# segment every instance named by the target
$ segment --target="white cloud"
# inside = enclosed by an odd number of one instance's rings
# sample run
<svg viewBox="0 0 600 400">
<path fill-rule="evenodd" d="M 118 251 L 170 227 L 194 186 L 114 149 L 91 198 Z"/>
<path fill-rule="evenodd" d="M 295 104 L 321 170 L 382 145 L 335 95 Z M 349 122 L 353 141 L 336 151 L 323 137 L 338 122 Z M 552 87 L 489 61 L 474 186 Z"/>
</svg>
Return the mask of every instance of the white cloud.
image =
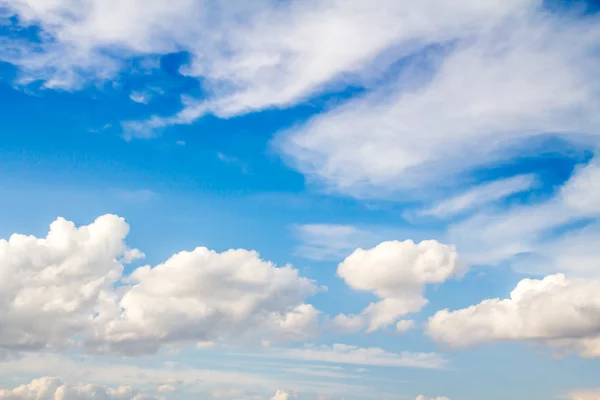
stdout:
<svg viewBox="0 0 600 400">
<path fill-rule="evenodd" d="M 19 386 L 13 389 L 0 389 L 0 399 L 9 400 L 94 400 L 98 399 L 109 400 L 157 400 L 160 398 L 152 396 L 141 394 L 130 387 L 124 386 L 113 388 L 98 385 L 86 384 L 69 384 L 64 382 L 59 379 L 50 377 L 43 377 L 34 380 L 27 384 Z"/>
<path fill-rule="evenodd" d="M 449 398 L 445 397 L 437 396 L 439 397 L 426 397 L 422 395 L 418 395 L 415 400 L 450 400 Z"/>
<path fill-rule="evenodd" d="M 226 398 L 227 399 L 232 398 L 237 399 L 242 398 L 247 395 L 245 391 L 237 389 L 218 389 L 211 392 L 211 396 L 218 399 L 222 398 Z"/>
<path fill-rule="evenodd" d="M 408 352 L 396 353 L 388 352 L 380 348 L 374 347 L 362 347 L 335 343 L 331 346 L 322 345 L 322 346 L 307 345 L 303 348 L 281 350 L 264 353 L 264 356 L 297 360 L 322 362 L 344 364 L 369 365 L 399 367 L 428 368 L 442 368 L 447 362 L 443 357 L 435 353 L 418 353 Z"/>
<path fill-rule="evenodd" d="M 83 343 L 89 350 L 131 353 L 155 352 L 162 344 L 192 343 L 215 340 L 232 342 L 270 340 L 304 340 L 317 334 L 319 311 L 303 301 L 319 290 L 315 283 L 299 275 L 297 270 L 288 265 L 278 268 L 273 263 L 262 260 L 256 252 L 240 249 L 218 253 L 203 247 L 177 253 L 163 263 L 154 267 L 148 265 L 137 268 L 129 275 L 123 277 L 123 264 L 142 255 L 140 251 L 127 248 L 124 241 L 130 227 L 123 219 L 113 215 L 104 215 L 89 225 L 77 228 L 73 223 L 60 218 L 53 223 L 45 239 L 15 234 L 0 244 L 0 348 L 17 351 L 49 348 L 60 349 L 76 344 L 76 337 L 83 337 Z"/>
<path fill-rule="evenodd" d="M 397 334 L 401 334 L 406 332 L 412 329 L 416 326 L 416 324 L 414 320 L 401 320 L 396 323 L 396 329 L 395 331 Z"/>
<path fill-rule="evenodd" d="M 2 1 L 3 5 L 19 15 L 22 25 L 37 24 L 43 31 L 40 44 L 34 46 L 16 42 L 8 42 L 2 57 L 20 67 L 24 80 L 42 78 L 48 87 L 74 88 L 91 81 L 112 78 L 127 65 L 124 61 L 133 56 L 149 56 L 182 50 L 190 52 L 192 61 L 185 69 L 186 74 L 203 79 L 212 96 L 207 102 L 190 101 L 179 114 L 172 117 L 151 119 L 147 124 L 129 126 L 134 129 L 162 126 L 175 123 L 188 123 L 208 111 L 225 116 L 257 109 L 292 104 L 320 90 L 330 83 L 351 78 L 347 74 L 354 74 L 353 80 L 370 80 L 396 60 L 430 43 L 445 42 L 470 35 L 503 18 L 537 4 L 534 0 L 487 1 L 463 0 L 449 5 L 440 1 L 410 2 L 386 1 L 378 7 L 359 1 L 276 2 L 272 1 L 218 3 L 188 0 L 161 0 L 128 2 L 97 0 L 86 2 L 74 0 L 45 1 L 35 0 Z"/>
<path fill-rule="evenodd" d="M 288 400 L 290 397 L 289 393 L 279 390 L 278 390 L 274 396 L 269 399 L 272 400 Z"/>
<path fill-rule="evenodd" d="M 351 287 L 357 290 L 371 292 L 381 299 L 365 308 L 359 316 L 339 316 L 333 321 L 343 330 L 359 326 L 361 319 L 367 326 L 367 333 L 391 325 L 404 315 L 420 311 L 427 301 L 423 296 L 425 284 L 442 283 L 451 277 L 462 275 L 463 266 L 454 247 L 431 240 L 415 243 L 409 239 L 403 242 L 395 241 L 384 242 L 369 250 L 357 249 L 338 266 L 338 275 Z"/>
<path fill-rule="evenodd" d="M 367 246 L 376 244 L 378 240 L 378 236 L 370 232 L 350 225 L 330 224 L 305 224 L 293 226 L 295 233 L 301 244 L 295 248 L 295 254 L 304 258 L 315 260 L 340 260 L 344 258 L 358 247 Z"/>
<path fill-rule="evenodd" d="M 404 196 L 417 196 L 414 190 L 433 186 L 455 186 L 467 172 L 505 160 L 526 149 L 528 140 L 545 133 L 555 133 L 580 144 L 594 146 L 598 141 L 600 119 L 596 111 L 600 105 L 600 79 L 596 72 L 600 67 L 600 58 L 596 50 L 600 34 L 598 16 L 577 19 L 529 9 L 520 9 L 496 24 L 485 19 L 485 29 L 456 42 L 437 57 L 425 57 L 427 65 L 421 65 L 422 59 L 417 57 L 416 65 L 400 75 L 399 81 L 352 100 L 282 134 L 275 143 L 289 163 L 312 179 L 336 191 L 364 198 L 386 196 L 400 190 Z"/>
<path fill-rule="evenodd" d="M 576 168 L 572 176 L 549 198 L 505 208 L 497 208 L 477 213 L 465 220 L 450 225 L 445 239 L 456 244 L 465 260 L 470 264 L 491 265 L 509 260 L 518 271 L 537 274 L 542 276 L 558 272 L 567 272 L 571 276 L 598 276 L 597 259 L 600 254 L 597 246 L 593 245 L 600 236 L 600 228 L 598 224 L 600 197 L 600 170 L 595 159 L 589 163 Z M 589 223 L 576 226 L 585 221 Z M 568 229 L 559 230 L 570 225 Z"/>
<path fill-rule="evenodd" d="M 149 103 L 151 99 L 151 95 L 149 93 L 145 92 L 132 92 L 129 97 L 133 101 L 137 103 L 145 104 Z"/>
<path fill-rule="evenodd" d="M 248 166 L 242 161 L 238 158 L 234 156 L 227 155 L 221 152 L 217 152 L 217 158 L 223 162 L 227 164 L 233 165 L 238 167 L 241 171 L 241 172 L 245 174 L 248 173 Z"/>
<path fill-rule="evenodd" d="M 548 276 L 541 280 L 527 279 L 520 281 L 508 299 L 487 299 L 476 305 L 455 311 L 443 310 L 438 312 L 428 320 L 427 333 L 435 340 L 453 347 L 462 347 L 494 341 L 527 340 L 549 345 L 562 351 L 575 352 L 585 357 L 600 357 L 600 296 L 600 280 L 569 279 L 561 274 Z"/>
<path fill-rule="evenodd" d="M 346 334 L 355 333 L 365 329 L 368 322 L 365 316 L 361 315 L 353 315 L 339 314 L 330 321 L 329 327 L 332 331 L 337 333 Z"/>
<path fill-rule="evenodd" d="M 596 400 L 600 399 L 600 390 L 596 389 L 598 390 L 581 390 L 575 391 L 567 398 L 570 400 Z"/>
<path fill-rule="evenodd" d="M 529 190 L 535 182 L 535 177 L 532 175 L 518 175 L 510 178 L 493 181 L 476 186 L 456 196 L 441 201 L 430 208 L 419 211 L 419 215 L 433 216 L 440 218 L 446 218 L 502 199 L 513 194 Z"/>
<path fill-rule="evenodd" d="M 137 388 L 153 388 L 157 390 L 164 385 L 171 385 L 178 388 L 179 393 L 172 395 L 166 394 L 166 398 L 196 398 L 216 394 L 223 398 L 250 399 L 268 399 L 279 387 L 291 393 L 300 391 L 304 394 L 318 393 L 339 398 L 362 391 L 367 388 L 355 382 L 339 382 L 340 376 L 329 377 L 323 376 L 316 377 L 292 371 L 288 374 L 274 374 L 270 371 L 265 371 L 265 364 L 250 356 L 244 360 L 244 365 L 248 367 L 249 371 L 237 371 L 239 358 L 232 359 L 230 364 L 226 359 L 219 359 L 214 369 L 192 367 L 183 360 L 163 367 L 152 362 L 147 358 L 140 360 L 127 358 L 111 359 L 95 357 L 71 357 L 67 355 L 43 354 L 29 353 L 18 359 L 6 361 L 2 366 L 3 376 L 9 376 L 22 382 L 29 381 L 32 376 L 58 376 L 61 381 L 74 383 L 85 381 L 96 385 L 113 387 L 125 385 Z M 298 364 L 294 359 L 286 359 L 285 364 L 275 364 L 276 372 L 297 365 L 314 370 L 326 368 L 331 370 L 330 365 L 314 365 Z M 257 354 L 258 359 L 264 359 L 265 354 Z M 227 366 L 234 367 L 231 371 Z"/>
<path fill-rule="evenodd" d="M 14 233 L 8 240 L 0 239 L 0 338 L 0 347 L 15 350 L 32 350 L 44 348 L 62 348 L 68 346 L 74 335 L 86 329 L 99 303 L 106 300 L 115 283 L 122 277 L 123 264 L 142 255 L 138 250 L 130 250 L 123 242 L 130 229 L 123 219 L 112 215 L 105 215 L 95 220 L 92 224 L 78 228 L 73 223 L 60 218 L 53 222 L 46 238 L 41 239 Z"/>
</svg>

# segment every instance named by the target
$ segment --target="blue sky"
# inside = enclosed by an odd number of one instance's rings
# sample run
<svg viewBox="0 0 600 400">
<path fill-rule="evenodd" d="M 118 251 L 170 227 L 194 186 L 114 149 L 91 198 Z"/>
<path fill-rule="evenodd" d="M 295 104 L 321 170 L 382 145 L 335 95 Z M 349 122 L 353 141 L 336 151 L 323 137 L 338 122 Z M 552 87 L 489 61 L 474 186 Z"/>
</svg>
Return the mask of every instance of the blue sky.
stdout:
<svg viewBox="0 0 600 400">
<path fill-rule="evenodd" d="M 597 160 L 600 119 L 600 23 L 595 2 L 483 1 L 374 2 L 273 1 L 213 3 L 196 0 L 148 1 L 0 0 L 0 93 L 2 115 L 0 157 L 0 381 L 0 399 L 245 399 L 572 400 L 600 399 L 600 355 L 600 165 Z"/>
</svg>

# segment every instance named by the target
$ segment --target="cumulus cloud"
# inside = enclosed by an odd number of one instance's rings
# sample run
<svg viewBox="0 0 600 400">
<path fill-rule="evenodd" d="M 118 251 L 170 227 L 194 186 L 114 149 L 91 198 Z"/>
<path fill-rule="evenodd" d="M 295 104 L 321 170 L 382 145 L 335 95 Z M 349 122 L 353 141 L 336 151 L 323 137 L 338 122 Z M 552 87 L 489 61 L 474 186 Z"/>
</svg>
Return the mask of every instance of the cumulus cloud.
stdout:
<svg viewBox="0 0 600 400">
<path fill-rule="evenodd" d="M 427 303 L 423 293 L 426 285 L 442 283 L 453 276 L 460 276 L 463 271 L 463 266 L 454 247 L 431 240 L 415 243 L 409 239 L 403 242 L 395 241 L 384 242 L 369 250 L 357 249 L 338 266 L 337 274 L 352 288 L 361 291 L 371 292 L 382 300 L 370 304 L 357 316 L 340 315 L 333 320 L 334 325 L 346 331 L 366 325 L 367 333 L 391 325 L 404 315 L 420 311 Z"/>
<path fill-rule="evenodd" d="M 27 384 L 22 385 L 10 390 L 4 389 L 0 389 L 0 399 L 9 400 L 93 400 L 101 399 L 104 400 L 157 400 L 160 398 L 139 393 L 131 387 L 124 386 L 113 388 L 98 385 L 86 384 L 72 384 L 66 383 L 57 378 L 47 377 L 43 377 L 34 380 Z"/>
<path fill-rule="evenodd" d="M 269 399 L 272 400 L 288 400 L 290 397 L 289 393 L 279 390 L 278 390 L 274 396 Z"/>
<path fill-rule="evenodd" d="M 112 289 L 122 276 L 123 264 L 141 256 L 140 251 L 126 247 L 124 240 L 130 229 L 123 219 L 112 215 L 106 215 L 96 219 L 92 224 L 77 228 L 74 223 L 61 218 L 53 222 L 46 238 L 14 234 L 7 240 L 0 239 L 0 348 L 16 350 L 32 350 L 44 348 L 63 348 L 68 345 L 73 336 L 88 328 L 98 304 L 109 299 Z"/>
<path fill-rule="evenodd" d="M 561 274 L 548 276 L 541 280 L 527 279 L 520 281 L 507 299 L 487 299 L 476 305 L 454 311 L 444 310 L 438 312 L 429 319 L 427 326 L 427 334 L 437 341 L 453 347 L 462 347 L 494 341 L 523 340 L 533 341 L 553 347 L 563 352 L 574 352 L 586 357 L 600 357 L 600 296 L 600 281 L 585 279 L 569 279 Z"/>
<path fill-rule="evenodd" d="M 177 253 L 163 263 L 155 266 L 145 265 L 124 276 L 123 264 L 141 256 L 141 251 L 128 248 L 124 241 L 130 228 L 123 219 L 113 215 L 104 215 L 89 225 L 77 228 L 73 223 L 61 218 L 52 223 L 46 239 L 16 234 L 0 243 L 0 348 L 16 351 L 49 348 L 60 349 L 74 344 L 75 336 L 83 337 L 83 343 L 89 350 L 134 353 L 155 352 L 162 344 L 203 342 L 214 340 L 237 341 L 269 341 L 302 340 L 317 334 L 319 311 L 303 301 L 321 289 L 314 282 L 300 276 L 292 266 L 277 267 L 271 262 L 262 260 L 256 251 L 239 249 L 218 253 L 203 247 Z"/>
</svg>

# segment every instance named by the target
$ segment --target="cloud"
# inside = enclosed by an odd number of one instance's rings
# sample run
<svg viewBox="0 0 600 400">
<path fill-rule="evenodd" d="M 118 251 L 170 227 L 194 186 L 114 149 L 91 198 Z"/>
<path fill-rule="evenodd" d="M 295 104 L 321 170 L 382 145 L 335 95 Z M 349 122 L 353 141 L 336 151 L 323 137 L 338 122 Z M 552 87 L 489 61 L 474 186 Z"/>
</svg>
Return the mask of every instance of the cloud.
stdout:
<svg viewBox="0 0 600 400">
<path fill-rule="evenodd" d="M 0 239 L 0 343 L 0 347 L 10 350 L 36 350 L 44 348 L 60 349 L 69 346 L 73 337 L 87 328 L 98 304 L 107 300 L 112 289 L 122 276 L 123 264 L 144 255 L 136 249 L 129 249 L 123 242 L 130 228 L 121 217 L 106 215 L 96 219 L 92 224 L 78 228 L 71 222 L 60 217 L 50 225 L 50 230 L 46 238 L 39 238 L 14 233 L 8 240 Z"/>
<path fill-rule="evenodd" d="M 529 150 L 533 139 L 547 133 L 556 134 L 577 144 L 593 148 L 598 142 L 600 80 L 596 72 L 600 66 L 597 45 L 600 38 L 599 15 L 579 17 L 552 14 L 535 7 L 511 8 L 509 17 L 497 21 L 483 20 L 484 29 L 471 31 L 471 36 L 459 38 L 442 49 L 429 50 L 429 55 L 405 61 L 409 65 L 395 82 L 353 98 L 346 103 L 314 117 L 306 123 L 283 132 L 274 143 L 287 162 L 316 182 L 332 190 L 362 198 L 387 197 L 399 191 L 405 196 L 419 196 L 421 188 L 451 188 L 467 179 L 474 169 L 504 161 Z"/>
<path fill-rule="evenodd" d="M 221 398 L 242 398 L 247 395 L 245 391 L 237 389 L 217 389 L 212 392 L 211 395 L 214 398 L 220 399 Z"/>
<path fill-rule="evenodd" d="M 258 340 L 264 338 L 271 340 L 304 340 L 316 334 L 318 310 L 302 301 L 319 290 L 313 282 L 299 276 L 297 271 L 288 265 L 277 269 L 272 263 L 261 260 L 256 252 L 244 250 L 230 250 L 219 254 L 206 248 L 200 247 L 190 252 L 180 252 L 156 267 L 144 266 L 135 270 L 128 278 L 132 284 L 120 299 L 98 317 L 100 322 L 94 326 L 93 336 L 88 336 L 87 344 L 99 351 L 138 352 L 154 352 L 162 344 L 173 342 L 193 342 L 216 339 L 234 340 L 244 337 Z"/>
<path fill-rule="evenodd" d="M 314 260 L 340 260 L 344 258 L 358 247 L 377 244 L 377 235 L 350 225 L 330 224 L 305 224 L 294 226 L 294 232 L 302 244 L 295 248 L 295 254 L 304 258 Z"/>
<path fill-rule="evenodd" d="M 226 155 L 222 152 L 218 152 L 217 154 L 217 158 L 223 162 L 223 163 L 231 165 L 236 166 L 241 170 L 241 172 L 245 174 L 248 173 L 248 168 L 247 164 L 242 161 L 238 158 L 233 156 Z"/>
<path fill-rule="evenodd" d="M 542 280 L 530 279 L 522 279 L 507 299 L 487 299 L 476 305 L 454 311 L 444 310 L 438 312 L 430 318 L 427 324 L 427 334 L 437 341 L 453 347 L 463 347 L 495 341 L 526 340 L 548 345 L 563 352 L 574 352 L 584 357 L 600 357 L 600 299 L 597 295 L 600 289 L 600 280 L 569 279 L 561 274 L 547 276 Z"/>
<path fill-rule="evenodd" d="M 570 178 L 549 197 L 505 208 L 493 208 L 476 213 L 468 218 L 450 225 L 445 239 L 456 244 L 465 260 L 470 264 L 491 265 L 509 261 L 517 271 L 543 276 L 558 272 L 564 272 L 571 276 L 598 276 L 596 259 L 600 254 L 594 244 L 600 236 L 600 226 L 597 221 L 600 216 L 600 169 L 595 159 L 588 163 L 577 167 Z"/>
<path fill-rule="evenodd" d="M 532 175 L 519 175 L 505 179 L 501 179 L 476 186 L 456 196 L 441 201 L 430 208 L 421 210 L 417 212 L 420 215 L 437 217 L 438 218 L 447 218 L 490 203 L 500 200 L 513 194 L 529 190 L 535 182 L 535 177 Z"/>
<path fill-rule="evenodd" d="M 46 239 L 14 234 L 7 240 L 0 240 L 0 348 L 11 351 L 50 349 L 62 349 L 80 344 L 77 338 L 82 337 L 84 346 L 89 350 L 134 354 L 155 352 L 161 345 L 207 341 L 246 342 L 304 340 L 318 334 L 319 311 L 303 301 L 321 289 L 314 282 L 300 276 L 292 266 L 276 267 L 273 263 L 262 260 L 255 251 L 239 249 L 218 253 L 203 247 L 177 253 L 161 264 L 154 266 L 147 265 L 137 268 L 130 275 L 123 275 L 123 264 L 143 255 L 139 250 L 128 248 L 124 242 L 130 228 L 123 219 L 113 215 L 103 215 L 88 225 L 77 228 L 73 223 L 61 218 L 52 223 Z"/>
<path fill-rule="evenodd" d="M 130 387 L 125 386 L 121 386 L 117 388 L 112 388 L 104 386 L 88 384 L 69 384 L 64 382 L 59 379 L 50 377 L 43 377 L 34 380 L 27 384 L 15 388 L 11 390 L 4 389 L 0 389 L 0 399 L 11 400 L 93 400 L 99 399 L 108 400 L 157 400 L 160 398 L 139 393 Z"/>
<path fill-rule="evenodd" d="M 289 393 L 279 390 L 278 390 L 274 396 L 269 399 L 272 400 L 288 400 L 290 397 Z"/>
<path fill-rule="evenodd" d="M 600 399 L 600 390 L 578 390 L 580 391 L 575 391 L 567 398 L 570 400 L 596 400 Z"/>
<path fill-rule="evenodd" d="M 149 103 L 151 99 L 151 95 L 149 93 L 145 92 L 132 92 L 129 97 L 133 101 L 137 103 L 145 104 Z"/>
<path fill-rule="evenodd" d="M 396 323 L 396 332 L 397 334 L 401 334 L 406 332 L 412 329 L 416 326 L 416 324 L 414 320 L 401 320 Z"/>
<path fill-rule="evenodd" d="M 51 377 L 43 377 L 32 380 L 30 383 L 24 384 L 13 389 L 0 389 L 0 399 L 7 400 L 96 400 L 100 399 L 105 400 L 155 400 L 164 399 L 164 397 L 157 397 L 141 393 L 129 386 L 121 386 L 114 388 L 102 385 L 80 383 L 74 384 L 66 383 L 57 378 Z M 216 390 L 212 392 L 212 398 L 233 398 L 237 399 L 248 398 L 245 391 L 231 389 L 233 390 Z M 289 393 L 279 390 L 269 400 L 288 400 L 290 397 Z M 175 391 L 170 389 L 160 390 L 169 385 L 164 385 L 158 388 L 158 392 L 170 392 Z"/>
<path fill-rule="evenodd" d="M 414 400 L 450 400 L 449 398 L 445 397 L 437 396 L 439 397 L 426 397 L 422 395 L 420 395 Z"/>
<path fill-rule="evenodd" d="M 369 250 L 357 249 L 338 266 L 337 274 L 354 290 L 371 292 L 381 299 L 365 308 L 359 316 L 339 316 L 332 322 L 343 330 L 350 330 L 366 324 L 368 333 L 391 325 L 404 315 L 420 311 L 427 301 L 423 296 L 425 285 L 441 283 L 454 276 L 460 276 L 464 270 L 455 247 L 440 243 L 434 240 L 428 240 L 417 243 L 407 240 L 402 242 L 396 241 L 384 242 Z"/>
<path fill-rule="evenodd" d="M 190 122 L 207 112 L 227 116 L 264 108 L 292 105 L 336 82 L 371 81 L 395 61 L 426 45 L 466 37 L 507 16 L 537 4 L 532 0 L 491 1 L 484 5 L 474 0 L 455 2 L 451 7 L 442 2 L 406 2 L 389 1 L 377 8 L 360 1 L 279 2 L 264 0 L 250 3 L 238 2 L 218 3 L 188 0 L 156 0 L 149 4 L 140 0 L 126 4 L 114 0 L 85 2 L 69 0 L 47 2 L 36 0 L 5 1 L 1 4 L 18 16 L 21 26 L 37 25 L 42 31 L 39 43 L 32 44 L 14 40 L 7 42 L 2 57 L 20 68 L 23 81 L 42 79 L 47 87 L 77 88 L 89 83 L 113 78 L 135 57 L 155 58 L 157 54 L 184 51 L 190 53 L 190 63 L 181 71 L 204 82 L 209 98 L 190 101 L 176 116 L 152 118 L 146 123 L 128 125 L 132 131 Z M 133 27 L 130 22 L 135 16 L 137 23 Z M 143 14 L 136 11 L 143 5 Z"/>
<path fill-rule="evenodd" d="M 382 366 L 399 367 L 428 368 L 441 368 L 448 362 L 437 353 L 416 353 L 408 352 L 396 353 L 388 352 L 380 348 L 374 347 L 362 347 L 337 343 L 330 346 L 322 345 L 323 346 L 307 345 L 304 348 L 280 350 L 263 353 L 265 357 L 287 358 L 295 360 L 325 362 L 329 363 Z"/>
</svg>

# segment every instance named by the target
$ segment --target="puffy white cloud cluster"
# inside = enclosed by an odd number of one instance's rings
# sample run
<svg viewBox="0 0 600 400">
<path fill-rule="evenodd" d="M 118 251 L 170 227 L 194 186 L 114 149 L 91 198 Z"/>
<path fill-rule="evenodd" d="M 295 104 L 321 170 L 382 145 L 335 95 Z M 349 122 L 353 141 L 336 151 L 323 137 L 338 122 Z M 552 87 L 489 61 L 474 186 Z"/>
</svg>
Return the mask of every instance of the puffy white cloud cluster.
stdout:
<svg viewBox="0 0 600 400">
<path fill-rule="evenodd" d="M 27 384 L 22 385 L 10 390 L 4 389 L 0 389 L 0 399 L 5 400 L 158 400 L 160 398 L 139 393 L 131 387 L 123 386 L 116 388 L 112 388 L 100 385 L 84 384 L 68 384 L 56 378 L 45 377 L 34 380 Z"/>
<path fill-rule="evenodd" d="M 548 276 L 543 279 L 525 279 L 519 282 L 508 299 L 489 299 L 467 308 L 454 311 L 444 310 L 438 312 L 429 319 L 426 332 L 435 340 L 453 347 L 462 347 L 486 342 L 514 340 L 530 340 L 549 345 L 563 352 L 575 352 L 585 357 L 600 357 L 600 280 L 570 279 L 561 274 Z"/>
<path fill-rule="evenodd" d="M 58 378 L 52 377 L 42 377 L 33 380 L 29 383 L 21 385 L 12 389 L 0 389 L 0 399 L 3 400 L 164 400 L 165 397 L 158 397 L 153 395 L 145 394 L 129 386 L 110 387 L 108 386 L 84 383 L 68 383 Z M 213 398 L 244 398 L 246 395 L 243 391 L 233 390 L 227 391 L 217 391 L 213 393 Z M 286 400 L 290 399 L 290 393 L 279 390 L 268 400 Z"/>
<path fill-rule="evenodd" d="M 13 351 L 52 348 L 58 349 L 71 345 L 75 336 L 83 337 L 84 346 L 95 351 L 111 351 L 133 353 L 154 352 L 162 344 L 200 342 L 215 340 L 235 341 L 244 340 L 260 341 L 303 340 L 317 332 L 319 311 L 304 301 L 319 290 L 315 283 L 299 275 L 292 266 L 276 267 L 273 263 L 262 260 L 256 252 L 239 249 L 218 253 L 202 247 L 176 254 L 163 263 L 153 267 L 148 265 L 137 268 L 129 275 L 123 276 L 123 264 L 143 255 L 137 250 L 128 248 L 124 241 L 130 227 L 123 219 L 113 215 L 104 215 L 88 225 L 77 228 L 73 223 L 60 218 L 52 224 L 46 239 L 14 234 L 7 240 L 0 240 L 0 348 Z"/>
<path fill-rule="evenodd" d="M 123 264 L 143 255 L 138 251 L 127 248 L 124 241 L 130 229 L 123 219 L 112 215 L 105 215 L 97 219 L 90 225 L 77 228 L 73 223 L 60 218 L 53 222 L 46 238 L 14 234 L 7 240 L 0 239 L 0 348 L 19 350 L 46 348 L 59 348 L 67 346 L 72 337 L 90 327 L 98 305 L 110 300 L 112 289 L 122 276 Z"/>
<path fill-rule="evenodd" d="M 398 321 L 401 316 L 419 311 L 428 303 L 424 296 L 425 285 L 441 283 L 454 276 L 460 276 L 463 271 L 463 266 L 454 247 L 431 240 L 415 243 L 409 239 L 403 242 L 395 241 L 384 242 L 369 250 L 357 249 L 338 266 L 337 274 L 353 289 L 372 293 L 382 300 L 371 304 L 356 316 L 338 315 L 333 321 L 333 325 L 343 331 L 355 331 L 367 326 L 367 333 L 388 326 Z M 412 327 L 412 322 L 400 321 L 397 326 L 399 333 Z"/>
<path fill-rule="evenodd" d="M 272 400 L 288 400 L 290 397 L 289 393 L 279 390 L 278 390 L 274 396 L 269 399 Z"/>
</svg>

